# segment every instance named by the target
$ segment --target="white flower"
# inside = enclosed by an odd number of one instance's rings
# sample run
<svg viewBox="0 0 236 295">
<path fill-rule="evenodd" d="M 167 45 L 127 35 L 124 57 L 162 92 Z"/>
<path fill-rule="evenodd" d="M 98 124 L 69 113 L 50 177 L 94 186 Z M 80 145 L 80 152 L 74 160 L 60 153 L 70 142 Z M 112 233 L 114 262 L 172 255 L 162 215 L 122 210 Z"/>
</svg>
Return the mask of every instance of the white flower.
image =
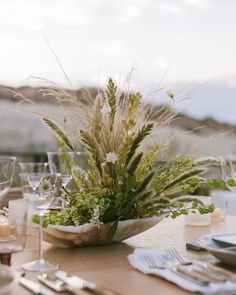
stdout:
<svg viewBox="0 0 236 295">
<path fill-rule="evenodd" d="M 100 219 L 100 207 L 101 206 L 97 205 L 93 212 L 93 215 L 91 219 L 90 218 L 90 223 L 94 224 L 95 225 L 99 228 L 100 228 L 101 224 L 102 224 L 104 223 L 100 222 L 99 217 Z"/>
<path fill-rule="evenodd" d="M 115 164 L 115 163 L 118 159 L 118 157 L 116 153 L 114 152 L 110 152 L 106 154 L 106 163 L 111 163 Z"/>
<path fill-rule="evenodd" d="M 103 117 L 105 117 L 111 113 L 111 108 L 108 106 L 103 106 L 101 109 L 101 113 Z"/>
</svg>

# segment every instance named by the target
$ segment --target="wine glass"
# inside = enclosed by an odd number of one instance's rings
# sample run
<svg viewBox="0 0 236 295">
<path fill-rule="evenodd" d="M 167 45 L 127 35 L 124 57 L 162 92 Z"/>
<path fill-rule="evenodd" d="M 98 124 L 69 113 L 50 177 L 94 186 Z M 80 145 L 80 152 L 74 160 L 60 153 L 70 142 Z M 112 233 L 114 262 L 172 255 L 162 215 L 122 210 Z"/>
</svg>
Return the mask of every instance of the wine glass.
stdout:
<svg viewBox="0 0 236 295">
<path fill-rule="evenodd" d="M 15 157 L 1 156 L 0 157 L 0 199 L 2 199 L 6 194 L 10 188 L 13 180 L 14 171 L 15 167 L 15 163 L 16 159 Z"/>
<path fill-rule="evenodd" d="M 221 176 L 225 183 L 228 189 L 235 194 L 236 194 L 236 156 L 234 155 L 228 155 L 226 156 L 220 156 L 219 159 L 221 172 Z"/>
<path fill-rule="evenodd" d="M 71 163 L 70 152 L 66 153 L 54 152 L 47 152 L 49 167 L 50 173 L 53 174 L 60 175 L 62 182 L 63 188 L 66 189 L 66 187 L 68 184 L 72 179 L 71 167 Z"/>
<path fill-rule="evenodd" d="M 0 224 L 0 260 L 1 264 L 11 265 L 11 255 L 14 253 L 22 252 L 25 246 L 26 236 L 26 230 L 27 208 L 26 201 L 22 199 L 17 200 L 13 200 L 9 202 L 9 208 L 5 216 L 2 216 L 2 221 L 5 220 L 5 222 Z"/>
<path fill-rule="evenodd" d="M 39 223 L 39 256 L 37 260 L 24 264 L 22 265 L 23 269 L 30 271 L 47 271 L 54 270 L 58 268 L 58 264 L 53 264 L 47 261 L 43 258 L 42 245 L 42 225 L 43 217 L 45 213 L 49 208 L 55 198 L 54 195 L 54 186 L 50 179 L 50 174 L 48 168 L 48 163 L 20 163 L 21 168 L 23 173 L 21 173 L 21 177 L 23 185 L 30 186 L 33 190 L 33 194 L 31 193 L 24 194 L 29 209 L 32 209 L 37 212 Z"/>
<path fill-rule="evenodd" d="M 40 183 L 44 177 L 49 175 L 48 164 L 49 163 L 31 163 L 25 162 L 27 163 L 19 163 L 21 170 L 21 175 L 20 173 L 21 178 L 25 178 L 26 179 L 28 184 L 32 187 L 34 196 L 36 193 L 36 191 L 39 186 Z"/>
</svg>

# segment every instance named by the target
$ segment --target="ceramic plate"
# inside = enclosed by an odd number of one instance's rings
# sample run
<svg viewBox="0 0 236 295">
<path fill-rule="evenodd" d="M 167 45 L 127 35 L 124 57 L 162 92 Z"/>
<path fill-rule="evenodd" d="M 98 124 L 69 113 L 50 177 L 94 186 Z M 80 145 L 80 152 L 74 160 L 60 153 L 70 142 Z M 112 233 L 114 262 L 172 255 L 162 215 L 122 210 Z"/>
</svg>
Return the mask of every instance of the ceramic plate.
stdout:
<svg viewBox="0 0 236 295">
<path fill-rule="evenodd" d="M 213 234 L 205 235 L 201 237 L 197 240 L 197 242 L 200 246 L 204 248 L 214 256 L 226 264 L 231 266 L 236 267 L 236 246 L 231 246 L 233 245 L 226 242 L 223 242 L 223 240 L 226 241 L 230 238 L 228 237 L 234 236 L 236 233 L 230 233 L 228 234 Z"/>
</svg>

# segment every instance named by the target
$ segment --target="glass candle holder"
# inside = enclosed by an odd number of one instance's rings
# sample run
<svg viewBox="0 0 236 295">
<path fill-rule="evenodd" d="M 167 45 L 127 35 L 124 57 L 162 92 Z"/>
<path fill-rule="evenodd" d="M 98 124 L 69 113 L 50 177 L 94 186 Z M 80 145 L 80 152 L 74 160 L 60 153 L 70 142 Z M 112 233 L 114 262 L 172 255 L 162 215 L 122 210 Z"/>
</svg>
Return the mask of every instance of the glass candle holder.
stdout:
<svg viewBox="0 0 236 295">
<path fill-rule="evenodd" d="M 8 216 L 1 216 L 0 229 L 0 256 L 1 264 L 5 264 L 10 265 L 11 263 L 11 254 L 23 251 L 25 245 L 26 235 L 26 222 L 27 210 L 26 203 L 22 200 L 14 200 L 9 202 Z"/>
<path fill-rule="evenodd" d="M 189 212 L 188 215 L 184 216 L 185 223 L 186 225 L 197 226 L 206 226 L 210 224 L 211 222 L 211 214 L 205 214 L 195 213 Z M 191 196 L 194 198 L 199 200 L 205 205 L 210 205 L 212 202 L 211 197 L 205 196 Z"/>
<path fill-rule="evenodd" d="M 228 194 L 232 194 L 231 193 L 222 191 L 213 191 L 211 192 L 212 200 L 213 205 L 214 203 L 215 209 L 211 215 L 213 221 L 225 221 L 226 216 L 227 212 L 228 200 Z"/>
</svg>

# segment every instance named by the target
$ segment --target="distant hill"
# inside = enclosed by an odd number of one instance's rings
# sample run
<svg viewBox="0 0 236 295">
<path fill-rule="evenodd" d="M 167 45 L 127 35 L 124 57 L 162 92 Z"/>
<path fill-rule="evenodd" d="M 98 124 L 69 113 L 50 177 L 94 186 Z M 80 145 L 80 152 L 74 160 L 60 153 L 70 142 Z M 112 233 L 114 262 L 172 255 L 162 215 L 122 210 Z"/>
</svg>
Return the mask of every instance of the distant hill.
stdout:
<svg viewBox="0 0 236 295">
<path fill-rule="evenodd" d="M 236 133 L 236 126 L 227 123 L 223 123 L 219 122 L 214 119 L 209 117 L 204 119 L 194 119 L 189 116 L 182 113 L 179 113 L 176 118 L 172 121 L 170 125 L 176 127 L 180 128 L 187 131 L 191 131 L 194 133 L 201 135 L 208 135 L 215 132 L 224 133 Z M 51 95 L 43 96 L 40 90 L 47 88 L 37 87 L 23 86 L 18 88 L 2 86 L 0 84 L 0 101 L 9 101 L 16 102 L 19 100 L 19 96 L 23 97 L 28 98 L 33 101 L 40 103 L 46 103 L 55 104 L 55 99 Z M 75 91 L 76 96 L 81 100 L 85 100 L 83 93 L 88 92 L 92 97 L 96 97 L 98 93 L 98 89 L 94 88 L 89 88 L 87 89 L 79 89 Z M 157 108 L 161 108 L 158 105 Z M 71 93 L 72 91 L 67 91 Z"/>
</svg>

